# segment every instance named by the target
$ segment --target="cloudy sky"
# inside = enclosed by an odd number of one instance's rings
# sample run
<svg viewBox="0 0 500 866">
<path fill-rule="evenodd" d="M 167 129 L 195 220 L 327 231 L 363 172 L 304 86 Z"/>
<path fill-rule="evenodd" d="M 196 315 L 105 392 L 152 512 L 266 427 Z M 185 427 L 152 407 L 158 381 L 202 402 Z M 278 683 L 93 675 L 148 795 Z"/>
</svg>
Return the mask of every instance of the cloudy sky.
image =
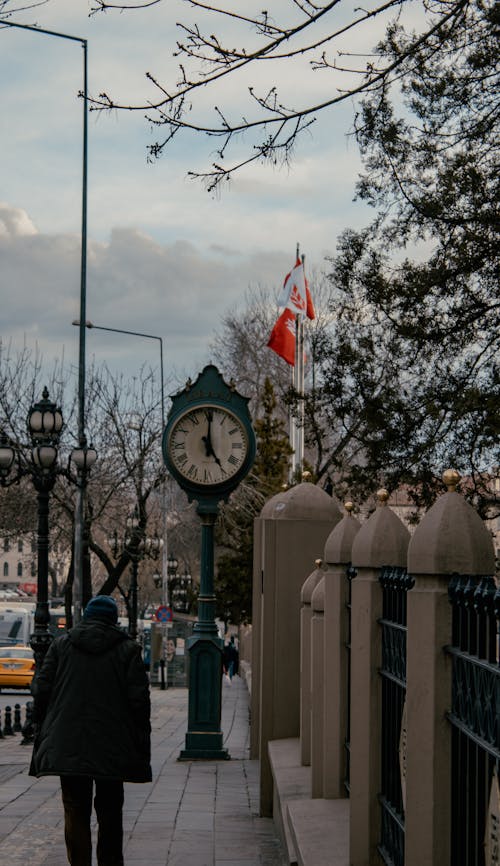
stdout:
<svg viewBox="0 0 500 866">
<path fill-rule="evenodd" d="M 320 119 L 297 147 L 291 170 L 252 166 L 240 174 L 220 198 L 209 195 L 201 183 L 188 179 L 187 171 L 203 169 L 211 163 L 213 146 L 186 136 L 154 164 L 148 164 L 146 148 L 155 138 L 142 113 L 89 114 L 87 318 L 96 324 L 154 334 L 164 339 L 165 377 L 196 373 L 209 359 L 209 344 L 225 310 L 244 301 L 245 288 L 254 285 L 279 286 L 293 261 L 296 242 L 307 256 L 308 267 L 321 268 L 343 227 L 366 223 L 367 211 L 352 199 L 359 162 L 355 143 L 348 136 L 354 107 L 348 105 Z M 76 97 L 82 86 L 83 53 L 80 43 L 9 28 L 0 28 L 0 144 L 1 148 L 0 241 L 1 340 L 16 347 L 40 348 L 47 362 L 64 354 L 66 365 L 75 366 L 78 355 L 78 330 L 70 324 L 79 314 L 82 159 L 82 102 Z M 50 0 L 45 6 L 12 14 L 12 20 L 88 39 L 89 93 L 94 96 L 105 91 L 119 101 L 144 103 L 155 96 L 144 75 L 147 70 L 166 84 L 176 79 L 175 60 L 176 22 L 192 14 L 183 0 L 167 0 L 147 10 L 88 17 L 88 0 Z M 87 334 L 87 356 L 127 371 L 158 362 L 158 343 L 90 330 Z M 326 96 L 332 86 L 324 76 L 305 83 L 300 68 L 289 67 L 284 77 L 296 103 Z M 237 111 L 241 92 L 233 83 L 228 88 L 225 103 Z M 206 111 L 212 108 L 214 96 L 206 95 Z M 270 5 L 276 10 L 285 0 Z"/>
</svg>

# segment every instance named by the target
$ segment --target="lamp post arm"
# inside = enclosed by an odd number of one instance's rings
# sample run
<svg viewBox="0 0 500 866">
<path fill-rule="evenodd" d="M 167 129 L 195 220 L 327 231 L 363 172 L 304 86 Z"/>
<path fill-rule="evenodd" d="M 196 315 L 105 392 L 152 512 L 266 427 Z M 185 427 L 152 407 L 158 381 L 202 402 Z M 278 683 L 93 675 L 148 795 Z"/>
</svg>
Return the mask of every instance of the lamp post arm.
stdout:
<svg viewBox="0 0 500 866">
<path fill-rule="evenodd" d="M 47 29 L 38 26 L 22 24 L 3 19 L 0 23 L 0 28 L 4 27 L 8 27 L 26 30 L 34 32 L 74 41 L 78 42 L 82 44 L 87 43 L 87 40 L 81 37 L 71 35 L 60 32 Z"/>
</svg>

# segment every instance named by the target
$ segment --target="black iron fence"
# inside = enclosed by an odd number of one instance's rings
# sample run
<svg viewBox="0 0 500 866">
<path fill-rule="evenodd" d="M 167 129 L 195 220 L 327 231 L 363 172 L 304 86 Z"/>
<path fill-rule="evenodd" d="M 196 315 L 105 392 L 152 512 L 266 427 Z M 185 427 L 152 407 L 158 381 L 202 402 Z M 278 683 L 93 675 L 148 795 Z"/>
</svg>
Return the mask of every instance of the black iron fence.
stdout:
<svg viewBox="0 0 500 866">
<path fill-rule="evenodd" d="M 452 726 L 452 836 L 451 845 L 453 866 L 482 866 L 500 862 L 498 819 L 488 819 L 490 797 L 495 767 L 498 777 L 500 761 L 500 678 L 499 655 L 500 590 L 493 577 L 452 576 L 449 586 L 449 596 L 452 607 L 452 645 L 446 648 L 452 659 L 452 708 L 448 718 Z"/>
<path fill-rule="evenodd" d="M 381 790 L 379 797 L 381 808 L 381 836 L 378 850 L 386 866 L 404 866 L 404 785 L 405 733 L 404 714 L 406 690 L 407 593 L 414 581 L 403 567 L 386 567 L 381 570 L 380 579 L 383 595 L 383 606 L 380 624 L 382 631 L 382 663 L 380 671 L 382 686 Z"/>
</svg>

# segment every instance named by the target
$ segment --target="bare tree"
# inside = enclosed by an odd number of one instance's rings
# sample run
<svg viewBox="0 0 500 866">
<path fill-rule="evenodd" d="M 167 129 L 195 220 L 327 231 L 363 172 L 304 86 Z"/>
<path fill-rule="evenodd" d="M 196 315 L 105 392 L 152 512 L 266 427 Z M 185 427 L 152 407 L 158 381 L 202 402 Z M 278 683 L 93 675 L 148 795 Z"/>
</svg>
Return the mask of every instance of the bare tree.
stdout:
<svg viewBox="0 0 500 866">
<path fill-rule="evenodd" d="M 205 171 L 188 173 L 205 181 L 209 191 L 218 187 L 239 169 L 254 162 L 289 163 L 298 137 L 311 126 L 319 114 L 369 92 L 384 94 L 400 77 L 403 66 L 411 61 L 416 67 L 424 61 L 432 69 L 433 53 L 428 56 L 421 50 L 433 40 L 439 42 L 440 33 L 466 20 L 473 9 L 472 0 L 426 0 L 414 15 L 414 6 L 406 0 L 374 0 L 361 8 L 342 0 L 290 0 L 280 5 L 277 17 L 257 3 L 248 2 L 240 13 L 238 6 L 218 6 L 198 0 L 184 0 L 197 19 L 178 23 L 180 35 L 172 55 L 180 59 L 178 81 L 164 83 L 152 71 L 145 74 L 154 89 L 154 96 L 135 106 L 102 92 L 93 102 L 93 109 L 120 109 L 146 112 L 147 119 L 163 133 L 149 148 L 151 158 L 161 156 L 170 141 L 181 132 L 200 134 L 217 143 L 217 160 Z M 145 9 L 164 0 L 122 3 L 93 0 L 91 13 Z M 397 51 L 393 53 L 371 48 L 385 32 Z M 418 29 L 410 29 L 401 40 L 397 35 L 408 8 L 412 28 L 418 20 Z M 329 74 L 329 84 L 318 101 L 318 75 Z M 239 90 L 236 101 L 223 87 L 228 80 Z M 306 91 L 301 105 L 296 85 L 299 78 Z M 206 102 L 211 98 L 214 106 L 210 115 Z M 292 69 L 292 84 L 287 83 Z M 239 147 L 244 134 L 244 146 Z"/>
</svg>

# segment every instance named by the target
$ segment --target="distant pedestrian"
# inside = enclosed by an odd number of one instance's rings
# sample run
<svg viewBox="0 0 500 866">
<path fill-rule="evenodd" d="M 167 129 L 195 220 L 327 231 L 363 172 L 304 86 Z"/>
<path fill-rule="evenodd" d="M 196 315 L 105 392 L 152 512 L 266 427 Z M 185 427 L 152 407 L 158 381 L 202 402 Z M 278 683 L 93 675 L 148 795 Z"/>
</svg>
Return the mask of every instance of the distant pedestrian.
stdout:
<svg viewBox="0 0 500 866">
<path fill-rule="evenodd" d="M 123 782 L 146 782 L 151 780 L 150 753 L 150 701 L 148 681 L 138 645 L 117 626 L 118 612 L 116 602 L 109 596 L 99 595 L 89 601 L 80 624 L 51 643 L 42 667 L 33 680 L 35 741 L 30 771 L 31 776 L 60 775 L 64 809 L 67 856 L 71 866 L 92 866 L 91 822 L 93 789 L 95 784 L 95 807 L 98 823 L 97 860 L 99 866 L 124 866 L 122 815 L 124 796 Z"/>
<path fill-rule="evenodd" d="M 239 654 L 235 644 L 234 635 L 231 635 L 230 641 L 225 646 L 223 652 L 223 665 L 224 671 L 231 681 L 234 674 L 238 673 L 239 663 Z"/>
</svg>

